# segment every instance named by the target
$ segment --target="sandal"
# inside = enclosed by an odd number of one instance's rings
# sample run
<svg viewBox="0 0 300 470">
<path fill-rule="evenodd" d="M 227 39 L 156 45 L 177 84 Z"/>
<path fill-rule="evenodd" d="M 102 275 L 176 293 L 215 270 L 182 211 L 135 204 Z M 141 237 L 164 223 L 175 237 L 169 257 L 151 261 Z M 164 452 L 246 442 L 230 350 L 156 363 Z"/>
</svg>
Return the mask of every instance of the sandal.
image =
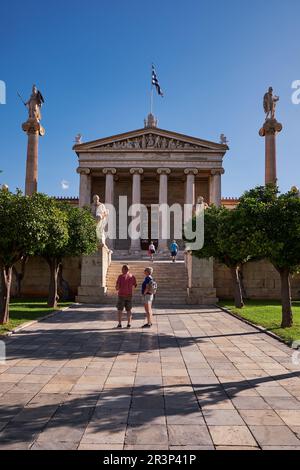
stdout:
<svg viewBox="0 0 300 470">
<path fill-rule="evenodd" d="M 144 325 L 143 324 L 142 328 L 151 328 L 152 324 L 153 323 L 148 324 L 148 323 Z"/>
</svg>

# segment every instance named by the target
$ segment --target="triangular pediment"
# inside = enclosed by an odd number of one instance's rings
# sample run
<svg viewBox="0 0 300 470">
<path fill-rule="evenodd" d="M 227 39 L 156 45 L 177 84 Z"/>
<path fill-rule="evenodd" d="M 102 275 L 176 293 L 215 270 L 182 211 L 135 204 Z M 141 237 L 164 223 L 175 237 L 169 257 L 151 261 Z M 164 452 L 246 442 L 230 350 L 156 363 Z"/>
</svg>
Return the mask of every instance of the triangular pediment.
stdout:
<svg viewBox="0 0 300 470">
<path fill-rule="evenodd" d="M 166 130 L 161 129 L 154 127 L 150 127 L 113 136 L 75 145 L 73 149 L 78 153 L 92 152 L 133 151 L 139 152 L 144 151 L 159 152 L 176 151 L 221 152 L 225 153 L 228 148 L 226 144 L 221 144 L 212 142 Z"/>
</svg>

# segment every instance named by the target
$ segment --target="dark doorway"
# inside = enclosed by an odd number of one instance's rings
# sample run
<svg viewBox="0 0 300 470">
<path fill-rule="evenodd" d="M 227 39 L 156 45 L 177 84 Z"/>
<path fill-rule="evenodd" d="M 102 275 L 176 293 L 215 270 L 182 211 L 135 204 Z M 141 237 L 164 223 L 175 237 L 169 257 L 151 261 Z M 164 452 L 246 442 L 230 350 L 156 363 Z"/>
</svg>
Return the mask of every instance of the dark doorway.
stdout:
<svg viewBox="0 0 300 470">
<path fill-rule="evenodd" d="M 158 239 L 156 238 L 151 238 L 151 230 L 153 234 L 155 232 L 154 228 L 157 223 L 157 215 L 155 210 L 151 210 L 151 206 L 147 206 L 147 215 L 146 213 L 144 217 L 142 215 L 142 233 L 144 237 L 141 240 L 141 248 L 143 251 L 147 251 L 152 240 L 156 249 L 158 248 Z"/>
</svg>

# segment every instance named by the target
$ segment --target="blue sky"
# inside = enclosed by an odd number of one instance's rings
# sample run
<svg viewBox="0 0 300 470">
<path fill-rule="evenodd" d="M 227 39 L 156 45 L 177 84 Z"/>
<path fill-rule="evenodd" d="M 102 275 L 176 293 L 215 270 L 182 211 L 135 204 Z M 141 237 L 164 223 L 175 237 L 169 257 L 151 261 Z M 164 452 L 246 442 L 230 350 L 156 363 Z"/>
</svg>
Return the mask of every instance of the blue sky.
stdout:
<svg viewBox="0 0 300 470">
<path fill-rule="evenodd" d="M 34 82 L 42 92 L 46 101 L 42 111 L 46 136 L 40 139 L 38 190 L 53 195 L 78 196 L 77 158 L 72 149 L 74 137 L 79 131 L 87 141 L 143 127 L 143 120 L 149 111 L 150 65 L 154 61 L 165 98 L 155 98 L 155 113 L 158 117 L 160 127 L 218 142 L 220 133 L 225 132 L 230 142 L 230 149 L 224 161 L 223 196 L 239 196 L 244 190 L 264 182 L 264 141 L 257 133 L 263 122 L 262 97 L 270 84 L 280 97 L 277 114 L 285 129 L 278 137 L 278 175 L 280 188 L 284 191 L 296 184 L 300 186 L 299 158 L 300 154 L 300 106 L 293 105 L 291 83 L 300 78 L 300 4 L 299 0 L 174 0 L 88 0 L 84 1 L 68 0 L 45 2 L 11 0 L 0 5 L 0 80 L 5 81 L 7 89 L 7 104 L 0 107 L 0 183 L 7 183 L 12 190 L 16 187 L 24 188 L 26 150 L 26 136 L 20 128 L 26 117 L 26 110 L 16 95 L 17 89 L 27 100 Z M 61 180 L 69 182 L 69 190 L 62 190 Z"/>
</svg>

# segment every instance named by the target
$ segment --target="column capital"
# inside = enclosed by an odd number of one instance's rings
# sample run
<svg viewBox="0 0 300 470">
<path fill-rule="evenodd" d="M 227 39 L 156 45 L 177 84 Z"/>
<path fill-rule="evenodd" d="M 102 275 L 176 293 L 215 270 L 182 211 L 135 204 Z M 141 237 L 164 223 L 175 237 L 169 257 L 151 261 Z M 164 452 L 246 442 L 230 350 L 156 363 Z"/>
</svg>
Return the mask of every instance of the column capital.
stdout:
<svg viewBox="0 0 300 470">
<path fill-rule="evenodd" d="M 137 174 L 142 175 L 144 172 L 145 171 L 141 168 L 131 168 L 130 170 L 130 174 L 135 175 L 133 174 Z"/>
<path fill-rule="evenodd" d="M 105 168 L 102 170 L 103 174 L 107 175 L 108 174 L 115 175 L 117 172 L 118 171 L 114 168 Z"/>
<path fill-rule="evenodd" d="M 171 174 L 171 170 L 168 168 L 158 168 L 157 171 L 158 174 L 160 175 L 164 174 L 167 175 Z"/>
<path fill-rule="evenodd" d="M 23 131 L 27 133 L 28 135 L 31 134 L 43 136 L 45 135 L 45 130 L 42 126 L 37 119 L 31 118 L 29 118 L 26 122 L 22 124 L 22 127 Z"/>
<path fill-rule="evenodd" d="M 184 170 L 184 174 L 186 175 L 190 175 L 191 174 L 196 176 L 199 172 L 199 170 L 194 168 L 188 168 Z"/>
<path fill-rule="evenodd" d="M 89 168 L 84 168 L 78 167 L 76 171 L 78 174 L 83 175 L 90 175 L 91 171 Z"/>
<path fill-rule="evenodd" d="M 218 168 L 220 169 L 213 169 L 211 170 L 211 174 L 212 176 L 219 175 L 223 175 L 225 172 L 226 171 L 222 168 Z"/>
<path fill-rule="evenodd" d="M 280 123 L 275 119 L 267 119 L 262 128 L 260 129 L 259 134 L 262 137 L 264 137 L 268 135 L 274 135 L 282 131 L 283 127 L 281 123 Z"/>
</svg>

